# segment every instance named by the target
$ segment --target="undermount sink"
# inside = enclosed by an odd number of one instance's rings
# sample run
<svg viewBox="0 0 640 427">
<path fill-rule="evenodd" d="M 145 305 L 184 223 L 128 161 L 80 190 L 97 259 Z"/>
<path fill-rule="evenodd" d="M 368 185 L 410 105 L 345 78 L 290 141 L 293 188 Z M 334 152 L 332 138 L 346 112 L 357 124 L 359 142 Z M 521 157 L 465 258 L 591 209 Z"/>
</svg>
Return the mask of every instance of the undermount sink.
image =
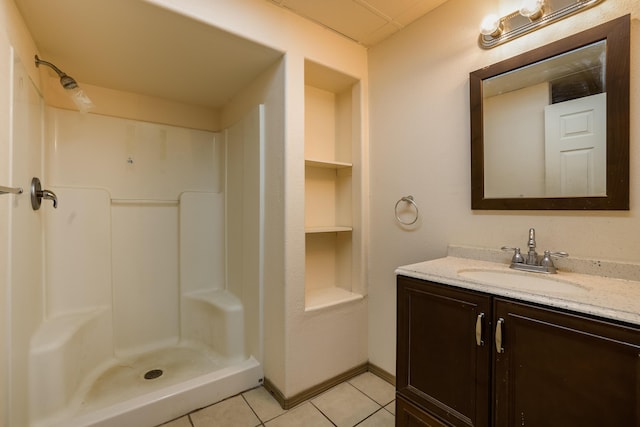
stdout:
<svg viewBox="0 0 640 427">
<path fill-rule="evenodd" d="M 512 271 L 475 269 L 464 269 L 457 272 L 459 276 L 485 284 L 494 286 L 505 287 L 515 290 L 530 291 L 542 293 L 560 293 L 565 294 L 569 293 L 584 292 L 588 289 L 578 284 L 571 282 L 549 275 L 543 275 L 539 273 L 527 273 Z"/>
</svg>

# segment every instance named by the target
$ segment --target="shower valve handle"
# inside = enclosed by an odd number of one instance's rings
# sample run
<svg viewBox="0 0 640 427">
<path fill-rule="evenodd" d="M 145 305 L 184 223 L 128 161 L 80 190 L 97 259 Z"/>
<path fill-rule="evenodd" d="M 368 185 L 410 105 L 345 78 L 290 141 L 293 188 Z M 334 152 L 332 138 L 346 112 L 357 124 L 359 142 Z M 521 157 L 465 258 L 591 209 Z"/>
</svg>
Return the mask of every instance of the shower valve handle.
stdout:
<svg viewBox="0 0 640 427">
<path fill-rule="evenodd" d="M 51 200 L 53 201 L 53 207 L 56 208 L 57 208 L 57 196 L 52 191 L 48 190 L 42 190 L 42 195 L 40 196 L 44 199 Z"/>
<path fill-rule="evenodd" d="M 41 205 L 41 201 L 43 198 L 47 200 L 52 200 L 54 208 L 57 208 L 58 203 L 56 194 L 49 190 L 43 190 L 39 178 L 33 177 L 31 185 L 31 202 L 33 210 L 38 210 Z"/>
</svg>

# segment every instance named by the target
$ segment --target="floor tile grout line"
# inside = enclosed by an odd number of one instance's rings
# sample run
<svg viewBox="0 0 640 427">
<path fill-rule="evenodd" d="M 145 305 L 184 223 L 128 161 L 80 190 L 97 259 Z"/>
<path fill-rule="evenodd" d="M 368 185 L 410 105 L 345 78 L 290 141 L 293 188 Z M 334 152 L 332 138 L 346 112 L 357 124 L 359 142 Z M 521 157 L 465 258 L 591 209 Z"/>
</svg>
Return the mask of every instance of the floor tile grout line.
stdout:
<svg viewBox="0 0 640 427">
<path fill-rule="evenodd" d="M 391 401 L 388 402 L 383 404 L 374 399 L 372 396 L 369 396 L 366 391 L 363 390 L 351 382 L 351 380 L 346 381 L 352 386 L 378 404 L 383 407 L 395 401 L 395 388 L 394 391 L 394 396 Z"/>
<path fill-rule="evenodd" d="M 337 427 L 337 424 L 333 422 L 334 421 L 330 419 L 328 415 L 327 415 L 318 407 L 310 400 L 306 401 L 309 403 L 319 412 L 334 426 Z"/>
<path fill-rule="evenodd" d="M 397 415 L 395 414 L 389 410 L 388 411 L 387 406 L 388 406 L 390 405 L 386 405 L 381 408 L 383 409 L 395 417 Z M 391 404 L 391 402 L 388 403 Z M 395 400 L 394 398 L 393 400 Z"/>
<path fill-rule="evenodd" d="M 359 389 L 359 388 L 347 381 L 347 383 L 351 386 L 356 390 L 372 401 L 377 405 L 382 408 L 386 405 L 383 405 L 378 402 L 373 398 L 363 391 Z M 388 402 L 387 404 L 388 404 L 392 402 Z"/>
<path fill-rule="evenodd" d="M 357 387 L 352 384 L 348 381 L 346 381 L 342 384 L 347 384 L 363 395 L 379 407 L 375 411 L 370 414 L 363 419 L 357 422 L 354 426 L 362 423 L 362 422 L 370 417 L 381 409 L 385 408 Z M 308 402 L 310 403 L 323 415 L 335 426 L 337 426 L 329 416 L 327 415 L 318 407 L 311 401 L 314 399 L 309 399 Z M 327 393 L 332 390 L 330 389 L 323 394 Z"/>
<path fill-rule="evenodd" d="M 251 410 L 256 417 L 260 423 L 259 426 L 264 426 L 267 421 L 262 420 L 262 419 L 258 414 L 244 395 L 244 391 L 243 393 L 240 393 L 240 395 L 244 401 Z"/>
<path fill-rule="evenodd" d="M 368 399 L 375 403 L 379 407 L 374 411 L 363 419 L 357 422 L 356 426 L 361 424 L 368 419 L 377 413 L 382 409 L 395 418 L 396 415 L 388 409 L 386 407 L 395 402 L 395 397 L 390 401 L 384 404 L 379 403 L 364 390 L 351 383 L 351 380 L 346 380 L 345 383 L 352 387 Z M 267 423 L 276 419 L 290 412 L 290 410 L 286 410 L 282 413 L 265 421 L 261 418 L 245 396 L 245 391 L 238 394 L 249 407 L 260 423 L 258 426 L 265 427 Z M 305 403 L 309 403 L 334 426 L 338 426 L 335 422 L 317 406 L 311 401 L 314 399 L 330 391 L 330 389 L 319 395 L 300 403 L 297 407 L 301 406 Z M 196 427 L 194 421 L 191 416 L 195 411 L 190 412 L 192 413 L 186 414 L 188 422 L 190 423 L 191 427 Z M 220 403 L 223 401 L 229 399 L 223 399 L 222 401 L 214 403 L 213 405 Z"/>
<path fill-rule="evenodd" d="M 244 395 L 244 393 L 241 393 L 240 395 L 243 400 L 250 409 L 252 412 L 261 423 L 263 423 L 263 421 L 248 401 Z"/>
<path fill-rule="evenodd" d="M 365 418 L 357 423 L 352 427 L 356 427 L 360 425 L 368 419 L 372 417 L 377 413 L 384 409 L 383 406 Z M 388 412 L 387 410 L 386 412 Z"/>
<path fill-rule="evenodd" d="M 395 397 L 391 400 L 385 403 L 381 403 L 365 392 L 366 391 L 361 390 L 354 386 L 355 388 L 367 397 L 373 401 L 377 404 L 382 407 L 384 407 L 390 404 L 395 401 Z"/>
</svg>

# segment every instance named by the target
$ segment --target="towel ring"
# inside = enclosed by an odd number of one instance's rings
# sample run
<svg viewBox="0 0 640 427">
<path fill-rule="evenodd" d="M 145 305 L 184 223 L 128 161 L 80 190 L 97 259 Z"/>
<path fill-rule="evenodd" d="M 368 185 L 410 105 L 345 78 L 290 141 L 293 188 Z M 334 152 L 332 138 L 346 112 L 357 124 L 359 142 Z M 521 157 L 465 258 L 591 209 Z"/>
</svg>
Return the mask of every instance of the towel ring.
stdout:
<svg viewBox="0 0 640 427">
<path fill-rule="evenodd" d="M 414 200 L 413 196 L 409 195 L 401 198 L 395 205 L 395 215 L 398 222 L 404 225 L 412 225 L 418 220 L 419 214 L 419 210 L 417 205 Z M 401 202 L 405 202 L 410 204 L 414 206 L 415 212 L 415 218 L 411 221 L 403 221 L 400 217 L 398 213 L 398 207 Z"/>
</svg>

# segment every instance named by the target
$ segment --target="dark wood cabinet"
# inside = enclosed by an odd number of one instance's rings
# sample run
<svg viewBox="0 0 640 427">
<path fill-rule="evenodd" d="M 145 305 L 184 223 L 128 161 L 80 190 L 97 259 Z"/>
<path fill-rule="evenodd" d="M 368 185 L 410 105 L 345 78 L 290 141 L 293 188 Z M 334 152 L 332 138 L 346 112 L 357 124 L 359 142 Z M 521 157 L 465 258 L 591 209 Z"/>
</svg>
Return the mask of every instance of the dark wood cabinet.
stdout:
<svg viewBox="0 0 640 427">
<path fill-rule="evenodd" d="M 491 300 L 488 296 L 405 277 L 399 277 L 398 284 L 397 360 L 396 381 L 398 393 L 423 408 L 449 425 L 457 427 L 470 426 L 485 427 L 489 425 L 490 358 L 491 348 L 490 336 Z M 476 325 L 479 329 L 478 340 L 476 336 Z"/>
<path fill-rule="evenodd" d="M 640 328 L 532 304 L 525 303 L 398 275 L 397 372 L 397 403 L 396 426 L 485 426 L 506 427 L 525 426 L 640 427 Z"/>
<path fill-rule="evenodd" d="M 495 349 L 494 368 L 495 427 L 527 426 L 564 427 L 569 426 L 592 427 L 612 426 L 621 427 L 640 427 L 640 333 L 638 329 L 550 309 L 495 298 L 494 314 L 497 319 L 504 319 L 501 328 L 503 353 Z"/>
</svg>

